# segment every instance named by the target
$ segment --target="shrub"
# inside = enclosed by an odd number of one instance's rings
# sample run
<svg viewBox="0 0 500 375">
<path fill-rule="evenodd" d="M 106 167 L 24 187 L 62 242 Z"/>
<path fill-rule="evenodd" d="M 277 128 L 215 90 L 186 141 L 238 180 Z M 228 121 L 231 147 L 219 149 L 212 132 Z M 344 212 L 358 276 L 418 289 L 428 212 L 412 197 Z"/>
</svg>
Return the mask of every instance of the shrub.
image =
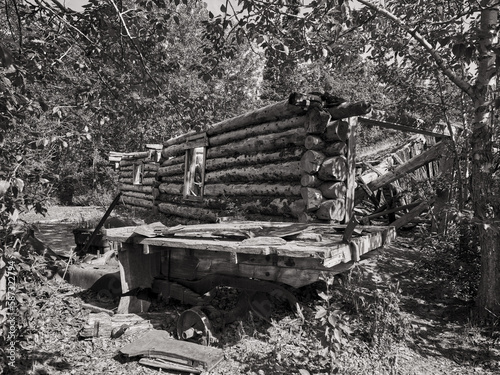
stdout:
<svg viewBox="0 0 500 375">
<path fill-rule="evenodd" d="M 477 229 L 472 221 L 472 214 L 456 214 L 456 220 L 449 223 L 446 234 L 432 234 L 426 233 L 418 237 L 422 256 L 416 268 L 428 278 L 437 281 L 448 287 L 443 290 L 447 290 L 450 295 L 442 297 L 454 297 L 469 301 L 474 299 L 476 295 L 480 277 L 480 264 L 481 260 Z"/>
</svg>

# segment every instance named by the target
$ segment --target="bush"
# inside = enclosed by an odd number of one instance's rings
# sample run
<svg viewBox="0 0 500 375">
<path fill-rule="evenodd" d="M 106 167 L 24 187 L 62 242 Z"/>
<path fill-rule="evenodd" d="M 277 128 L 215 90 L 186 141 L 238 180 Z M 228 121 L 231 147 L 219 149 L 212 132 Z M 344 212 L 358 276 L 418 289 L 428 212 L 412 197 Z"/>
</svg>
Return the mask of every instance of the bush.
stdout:
<svg viewBox="0 0 500 375">
<path fill-rule="evenodd" d="M 448 295 L 442 297 L 455 297 L 467 301 L 471 301 L 476 297 L 480 278 L 480 267 L 481 257 L 477 229 L 472 222 L 472 214 L 458 214 L 455 221 L 449 223 L 447 233 L 442 235 L 425 233 L 418 237 L 422 256 L 416 267 L 426 278 L 435 280 L 447 286 Z"/>
</svg>

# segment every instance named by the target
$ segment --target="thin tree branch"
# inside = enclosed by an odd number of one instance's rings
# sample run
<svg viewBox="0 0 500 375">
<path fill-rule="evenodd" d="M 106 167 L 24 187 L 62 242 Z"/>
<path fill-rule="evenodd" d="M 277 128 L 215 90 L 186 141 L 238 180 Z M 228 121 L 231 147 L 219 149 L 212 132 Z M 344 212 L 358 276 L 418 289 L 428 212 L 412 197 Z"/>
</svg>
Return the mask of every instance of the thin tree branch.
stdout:
<svg viewBox="0 0 500 375">
<path fill-rule="evenodd" d="M 449 78 L 450 80 L 474 100 L 475 96 L 475 91 L 473 87 L 454 73 L 441 56 L 423 36 L 415 29 L 411 29 L 409 26 L 396 16 L 387 10 L 378 6 L 367 0 L 358 0 L 359 2 L 392 21 L 413 37 L 432 57 L 437 65 L 445 76 Z"/>
<path fill-rule="evenodd" d="M 145 62 L 145 59 L 141 51 L 135 42 L 132 36 L 129 31 L 125 21 L 122 14 L 118 8 L 114 0 L 110 0 L 110 1 L 115 9 L 125 30 L 127 34 L 127 36 L 135 50 L 136 50 L 139 56 L 142 65 L 146 73 L 151 80 L 159 91 L 160 92 L 162 92 L 160 85 L 157 83 L 155 79 L 151 74 Z"/>
</svg>

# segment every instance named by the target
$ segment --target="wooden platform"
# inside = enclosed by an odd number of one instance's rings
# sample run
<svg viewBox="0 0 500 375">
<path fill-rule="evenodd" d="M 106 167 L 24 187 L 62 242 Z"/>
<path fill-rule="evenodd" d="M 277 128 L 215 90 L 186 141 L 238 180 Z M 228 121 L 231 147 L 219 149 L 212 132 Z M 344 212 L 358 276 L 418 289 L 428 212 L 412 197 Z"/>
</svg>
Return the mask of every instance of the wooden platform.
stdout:
<svg viewBox="0 0 500 375">
<path fill-rule="evenodd" d="M 346 225 L 282 223 L 245 221 L 166 228 L 160 224 L 141 227 L 128 227 L 105 230 L 107 240 L 121 243 L 119 258 L 123 293 L 138 287 L 147 288 L 151 286 L 155 278 L 170 280 L 199 280 L 213 274 L 283 283 L 295 287 L 300 287 L 317 281 L 322 272 L 337 274 L 345 271 L 371 251 L 381 247 L 391 241 L 396 236 L 393 227 L 358 226 L 349 241 L 343 240 Z M 148 303 L 126 296 L 120 303 L 119 312 L 137 312 L 146 311 Z"/>
</svg>

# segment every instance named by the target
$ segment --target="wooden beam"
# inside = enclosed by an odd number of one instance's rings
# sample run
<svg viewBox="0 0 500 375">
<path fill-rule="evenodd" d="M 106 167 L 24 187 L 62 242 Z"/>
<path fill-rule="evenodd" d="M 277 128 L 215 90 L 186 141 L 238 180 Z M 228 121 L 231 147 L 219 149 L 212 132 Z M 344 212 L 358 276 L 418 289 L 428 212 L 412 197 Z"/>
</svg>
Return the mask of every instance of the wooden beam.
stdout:
<svg viewBox="0 0 500 375">
<path fill-rule="evenodd" d="M 370 182 L 367 186 L 372 191 L 376 190 L 394 181 L 395 181 L 409 173 L 414 171 L 424 165 L 441 157 L 445 151 L 447 146 L 447 142 L 440 142 L 427 150 L 411 159 L 405 164 L 397 166 L 393 171 L 389 172 Z M 366 191 L 358 188 L 356 191 L 355 204 L 360 203 L 367 195 Z"/>
<path fill-rule="evenodd" d="M 391 226 L 397 229 L 407 224 L 413 220 L 413 219 L 429 209 L 432 204 L 434 203 L 434 199 L 429 200 L 431 201 L 425 201 L 421 203 L 416 207 L 411 210 L 410 212 L 391 223 L 390 226 Z"/>
<path fill-rule="evenodd" d="M 404 132 L 414 133 L 419 134 L 436 137 L 437 138 L 449 138 L 449 136 L 442 134 L 429 131 L 412 127 L 407 126 L 394 123 L 382 121 L 361 117 L 359 117 L 358 120 L 360 125 L 367 125 L 376 126 L 384 128 L 398 130 Z"/>
</svg>

